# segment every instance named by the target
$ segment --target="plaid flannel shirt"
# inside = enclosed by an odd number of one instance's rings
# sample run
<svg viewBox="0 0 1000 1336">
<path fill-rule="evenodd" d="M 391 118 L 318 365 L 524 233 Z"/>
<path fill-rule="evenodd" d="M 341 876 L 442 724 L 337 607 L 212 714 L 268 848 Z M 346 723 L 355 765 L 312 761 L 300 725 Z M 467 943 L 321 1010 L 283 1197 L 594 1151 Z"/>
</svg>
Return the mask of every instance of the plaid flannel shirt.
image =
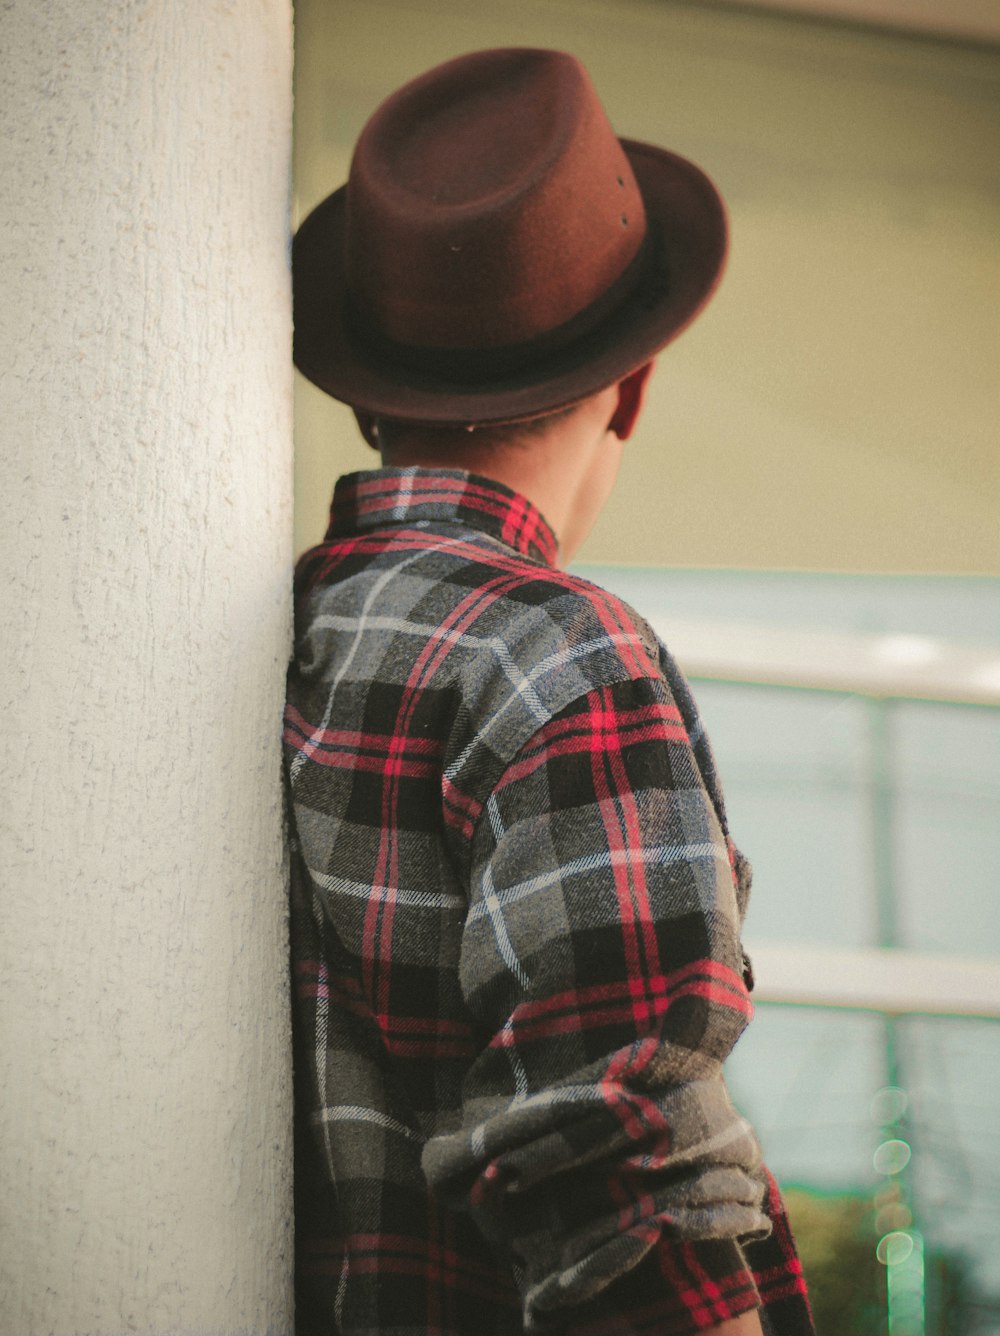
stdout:
<svg viewBox="0 0 1000 1336">
<path fill-rule="evenodd" d="M 534 506 L 498 483 L 457 471 L 382 469 L 339 481 L 326 542 L 302 558 L 297 572 L 296 641 L 284 728 L 292 842 L 292 930 L 296 1047 L 297 1332 L 500 1336 L 529 1331 L 615 1336 L 697 1332 L 759 1305 L 766 1334 L 811 1333 L 804 1283 L 779 1194 L 725 1088 L 721 1065 L 752 1014 L 739 938 L 750 872 L 731 840 L 707 741 L 684 679 L 646 624 L 617 598 L 555 567 L 556 538 Z"/>
</svg>

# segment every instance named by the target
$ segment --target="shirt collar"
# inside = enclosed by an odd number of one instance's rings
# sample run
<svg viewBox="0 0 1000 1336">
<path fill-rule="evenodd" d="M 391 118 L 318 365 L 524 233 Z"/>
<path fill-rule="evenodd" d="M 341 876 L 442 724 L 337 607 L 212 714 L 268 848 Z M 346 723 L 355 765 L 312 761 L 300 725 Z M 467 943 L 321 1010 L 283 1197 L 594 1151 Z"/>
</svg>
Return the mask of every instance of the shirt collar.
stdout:
<svg viewBox="0 0 1000 1336">
<path fill-rule="evenodd" d="M 424 523 L 456 522 L 491 535 L 518 552 L 554 567 L 558 552 L 558 542 L 552 529 L 536 507 L 526 498 L 497 481 L 460 470 L 405 468 L 388 468 L 348 474 L 337 482 L 333 499 L 328 539 L 372 529 Z"/>
</svg>

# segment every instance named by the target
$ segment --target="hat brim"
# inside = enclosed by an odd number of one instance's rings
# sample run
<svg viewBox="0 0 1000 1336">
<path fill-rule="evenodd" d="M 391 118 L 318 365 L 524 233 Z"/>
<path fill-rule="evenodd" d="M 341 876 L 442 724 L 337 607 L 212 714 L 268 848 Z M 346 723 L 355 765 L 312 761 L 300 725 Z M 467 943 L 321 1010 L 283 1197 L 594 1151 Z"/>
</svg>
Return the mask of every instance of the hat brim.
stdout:
<svg viewBox="0 0 1000 1336">
<path fill-rule="evenodd" d="M 506 422 L 530 418 L 585 399 L 641 366 L 687 327 L 711 296 L 721 276 L 728 247 L 725 207 L 709 178 L 691 162 L 664 149 L 625 139 L 621 141 L 639 184 L 654 245 L 650 271 L 635 294 L 595 329 L 562 350 L 539 358 L 521 370 L 474 383 L 416 369 L 366 345 L 349 319 L 344 261 L 346 186 L 327 198 L 304 220 L 293 240 L 294 362 L 301 372 L 322 390 L 355 408 L 380 416 L 439 424 Z"/>
</svg>

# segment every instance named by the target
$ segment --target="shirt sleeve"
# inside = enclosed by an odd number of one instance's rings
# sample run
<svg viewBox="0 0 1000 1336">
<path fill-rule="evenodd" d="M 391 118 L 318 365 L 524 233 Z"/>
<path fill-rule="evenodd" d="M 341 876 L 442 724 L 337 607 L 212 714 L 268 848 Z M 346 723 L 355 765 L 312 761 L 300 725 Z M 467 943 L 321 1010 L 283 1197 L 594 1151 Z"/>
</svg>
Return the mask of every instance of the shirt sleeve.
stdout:
<svg viewBox="0 0 1000 1336">
<path fill-rule="evenodd" d="M 644 678 L 589 690 L 543 725 L 509 762 L 482 810 L 470 847 L 470 905 L 463 938 L 460 972 L 465 1001 L 479 1030 L 481 1050 L 466 1076 L 461 1126 L 427 1144 L 424 1169 L 436 1192 L 473 1214 L 484 1231 L 509 1247 L 523 1287 L 526 1330 L 583 1333 L 689 1333 L 713 1326 L 762 1302 L 743 1245 L 770 1233 L 765 1176 L 754 1134 L 730 1103 L 722 1065 L 752 1015 L 743 975 L 739 910 L 729 846 L 676 704 L 665 682 Z"/>
</svg>

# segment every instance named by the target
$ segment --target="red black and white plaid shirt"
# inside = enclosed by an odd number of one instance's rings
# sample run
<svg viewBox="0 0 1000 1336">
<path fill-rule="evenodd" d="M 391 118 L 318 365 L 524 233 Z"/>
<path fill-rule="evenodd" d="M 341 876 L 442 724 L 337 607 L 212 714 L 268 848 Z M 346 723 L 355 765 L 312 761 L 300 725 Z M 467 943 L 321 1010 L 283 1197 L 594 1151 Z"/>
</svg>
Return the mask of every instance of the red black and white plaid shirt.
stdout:
<svg viewBox="0 0 1000 1336">
<path fill-rule="evenodd" d="M 500 484 L 462 472 L 403 469 L 354 474 L 338 483 L 327 540 L 301 560 L 297 575 L 297 636 L 284 726 L 292 840 L 292 931 L 296 1039 L 298 1335 L 503 1336 L 529 1332 L 598 1336 L 652 1336 L 700 1331 L 758 1305 L 767 1336 L 813 1332 L 801 1273 L 777 1188 L 763 1167 L 753 1132 L 729 1103 L 722 1064 L 752 1014 L 739 938 L 750 873 L 731 841 L 707 742 L 685 680 L 646 624 L 615 597 L 555 567 L 556 538 L 535 507 Z"/>
</svg>

